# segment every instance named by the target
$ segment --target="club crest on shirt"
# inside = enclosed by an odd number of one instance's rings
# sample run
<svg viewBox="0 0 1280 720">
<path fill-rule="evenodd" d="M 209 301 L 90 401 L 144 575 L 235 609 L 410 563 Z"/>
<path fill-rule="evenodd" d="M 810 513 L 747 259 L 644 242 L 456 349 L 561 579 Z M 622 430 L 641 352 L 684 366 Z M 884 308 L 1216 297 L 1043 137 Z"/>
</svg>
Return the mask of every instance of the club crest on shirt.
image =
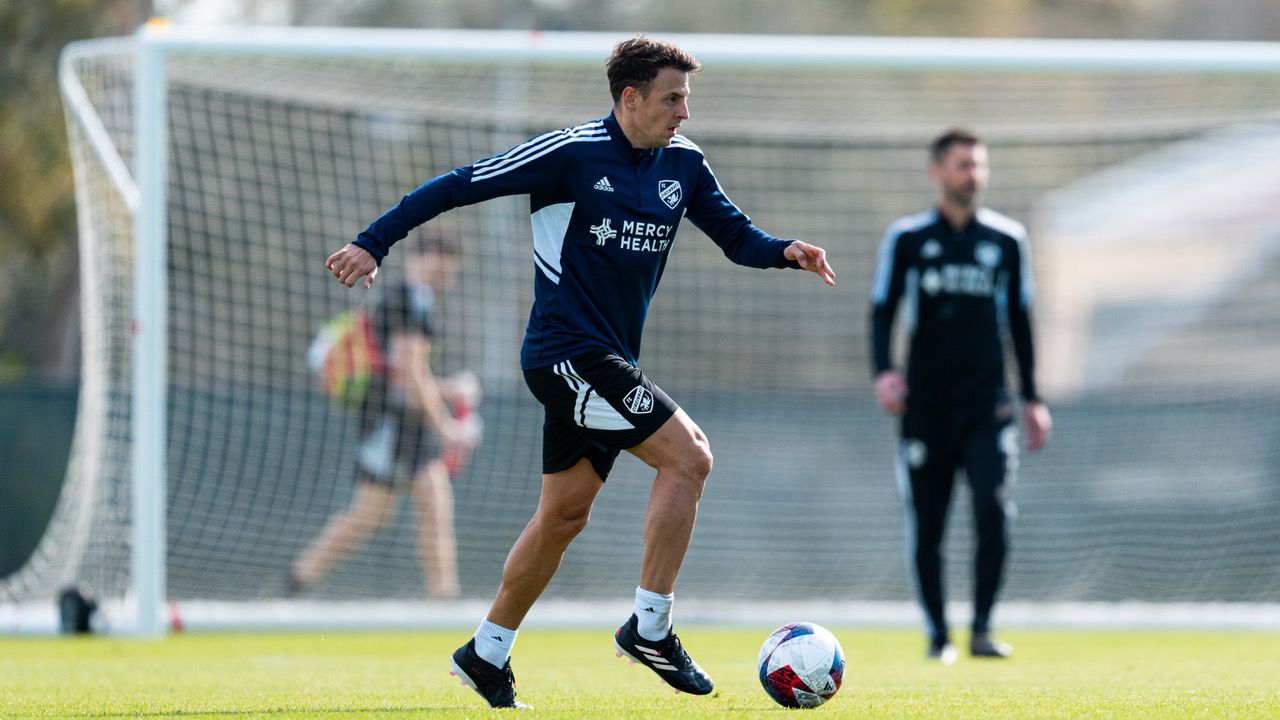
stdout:
<svg viewBox="0 0 1280 720">
<path fill-rule="evenodd" d="M 920 288 L 927 294 L 931 296 L 937 295 L 941 291 L 943 286 L 942 275 L 937 268 L 929 267 L 923 274 L 920 279 Z"/>
<path fill-rule="evenodd" d="M 991 242 L 983 241 L 976 244 L 974 250 L 974 257 L 977 262 L 988 268 L 994 268 L 998 266 L 1001 260 L 1002 252 L 999 246 Z"/>
<path fill-rule="evenodd" d="M 659 197 L 668 208 L 675 209 L 680 202 L 682 195 L 682 190 L 680 182 L 676 180 L 660 180 L 658 184 Z"/>
<path fill-rule="evenodd" d="M 648 414 L 653 410 L 654 400 L 652 393 L 642 385 L 639 385 L 634 388 L 624 397 L 623 402 L 627 409 L 633 414 Z"/>
</svg>

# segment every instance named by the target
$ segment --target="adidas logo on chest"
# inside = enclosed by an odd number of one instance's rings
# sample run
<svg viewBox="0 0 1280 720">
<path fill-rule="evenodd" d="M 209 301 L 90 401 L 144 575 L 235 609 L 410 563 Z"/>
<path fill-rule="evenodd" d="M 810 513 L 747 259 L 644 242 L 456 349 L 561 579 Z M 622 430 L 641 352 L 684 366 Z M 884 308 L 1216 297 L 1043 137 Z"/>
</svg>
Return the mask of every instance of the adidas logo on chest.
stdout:
<svg viewBox="0 0 1280 720">
<path fill-rule="evenodd" d="M 599 179 L 594 186 L 595 190 L 607 192 L 613 192 L 614 189 L 607 176 L 604 176 Z"/>
</svg>

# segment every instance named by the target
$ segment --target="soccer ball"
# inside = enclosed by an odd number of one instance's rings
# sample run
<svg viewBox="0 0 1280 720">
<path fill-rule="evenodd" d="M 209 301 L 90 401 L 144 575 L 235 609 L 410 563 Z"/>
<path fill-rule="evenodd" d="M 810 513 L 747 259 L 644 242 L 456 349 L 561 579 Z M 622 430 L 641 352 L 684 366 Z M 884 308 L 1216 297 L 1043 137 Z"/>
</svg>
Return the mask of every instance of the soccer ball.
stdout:
<svg viewBox="0 0 1280 720">
<path fill-rule="evenodd" d="M 845 664 L 842 648 L 833 634 L 815 623 L 798 622 L 784 625 L 771 633 L 762 646 L 758 657 L 759 679 L 766 693 L 779 704 L 791 708 L 812 708 L 822 705 L 835 694 L 841 685 Z"/>
</svg>

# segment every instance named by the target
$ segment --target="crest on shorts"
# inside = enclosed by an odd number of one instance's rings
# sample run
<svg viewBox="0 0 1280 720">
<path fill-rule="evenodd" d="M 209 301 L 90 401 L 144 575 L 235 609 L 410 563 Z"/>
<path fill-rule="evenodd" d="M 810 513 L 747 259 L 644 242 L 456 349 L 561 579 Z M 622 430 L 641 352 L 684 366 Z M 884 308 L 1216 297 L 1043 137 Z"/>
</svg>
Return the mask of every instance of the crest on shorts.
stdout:
<svg viewBox="0 0 1280 720">
<path fill-rule="evenodd" d="M 924 465 L 928 458 L 928 450 L 927 446 L 923 441 L 916 439 L 911 439 L 904 442 L 903 447 L 903 453 L 908 466 L 912 469 L 919 469 Z"/>
<path fill-rule="evenodd" d="M 652 411 L 654 403 L 654 398 L 651 392 L 646 389 L 643 385 L 639 385 L 634 388 L 624 397 L 623 402 L 626 408 L 633 414 L 647 414 Z"/>
<path fill-rule="evenodd" d="M 663 203 L 672 209 L 676 208 L 682 197 L 682 190 L 680 182 L 676 180 L 660 180 L 658 184 L 659 196 Z"/>
<path fill-rule="evenodd" d="M 1019 452 L 1019 432 L 1016 424 L 1010 424 L 1001 431 L 998 438 L 998 445 L 1006 458 L 1016 458 Z"/>
</svg>

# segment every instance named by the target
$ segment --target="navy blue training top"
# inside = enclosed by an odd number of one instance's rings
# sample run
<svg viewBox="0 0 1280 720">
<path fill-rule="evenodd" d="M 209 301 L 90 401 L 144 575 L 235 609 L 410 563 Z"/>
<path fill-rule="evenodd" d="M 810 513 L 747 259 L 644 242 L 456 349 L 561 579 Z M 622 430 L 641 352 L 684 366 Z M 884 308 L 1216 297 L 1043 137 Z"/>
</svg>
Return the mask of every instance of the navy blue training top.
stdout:
<svg viewBox="0 0 1280 720">
<path fill-rule="evenodd" d="M 665 267 L 681 217 L 686 216 L 737 264 L 753 267 L 799 267 L 782 254 L 791 241 L 777 239 L 759 229 L 724 194 L 698 146 L 678 134 L 667 148 L 638 150 L 633 148 L 612 116 L 540 135 L 506 152 L 457 169 L 426 182 L 377 219 L 353 241 L 381 262 L 393 244 L 415 227 L 450 209 L 506 195 L 529 194 L 534 247 L 535 297 L 520 358 L 523 369 L 545 367 L 592 350 L 606 350 L 636 364 L 649 305 Z"/>
<path fill-rule="evenodd" d="M 1035 363 L 1032 326 L 1033 283 L 1026 230 L 1021 224 L 988 208 L 979 208 L 965 228 L 953 228 L 936 208 L 900 219 L 889 226 L 882 244 L 871 296 L 870 334 L 873 375 L 891 368 L 892 325 L 901 298 L 909 300 L 911 340 L 907 365 L 908 407 L 917 409 L 990 407 L 1007 399 L 1002 325 L 1006 324 L 1019 366 L 1022 398 L 1031 402 L 1038 399 L 1034 376 Z"/>
</svg>

